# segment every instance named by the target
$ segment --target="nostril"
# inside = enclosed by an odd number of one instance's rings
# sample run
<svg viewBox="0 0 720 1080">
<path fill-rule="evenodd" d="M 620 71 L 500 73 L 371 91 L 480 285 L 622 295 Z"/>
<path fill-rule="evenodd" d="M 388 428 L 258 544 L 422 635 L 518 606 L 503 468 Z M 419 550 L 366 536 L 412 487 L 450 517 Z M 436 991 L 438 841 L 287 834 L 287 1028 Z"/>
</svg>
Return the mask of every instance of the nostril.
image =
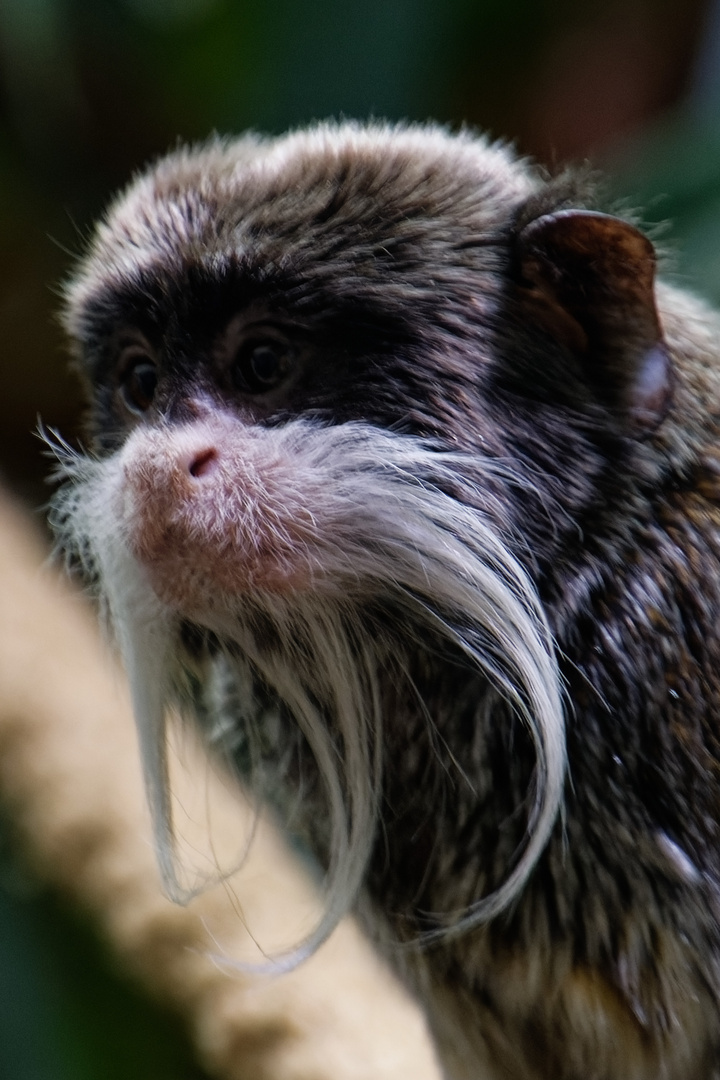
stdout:
<svg viewBox="0 0 720 1080">
<path fill-rule="evenodd" d="M 213 448 L 208 448 L 195 455 L 188 466 L 188 470 L 191 476 L 198 478 L 202 477 L 209 473 L 213 469 L 218 458 L 217 451 Z"/>
</svg>

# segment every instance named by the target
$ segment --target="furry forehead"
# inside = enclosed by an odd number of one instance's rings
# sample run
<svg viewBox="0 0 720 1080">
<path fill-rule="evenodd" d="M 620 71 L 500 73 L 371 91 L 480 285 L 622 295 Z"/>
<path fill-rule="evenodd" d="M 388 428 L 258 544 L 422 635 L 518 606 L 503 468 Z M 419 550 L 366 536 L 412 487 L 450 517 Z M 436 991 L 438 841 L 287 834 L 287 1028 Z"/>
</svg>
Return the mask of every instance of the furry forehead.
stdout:
<svg viewBox="0 0 720 1080">
<path fill-rule="evenodd" d="M 136 178 L 110 207 L 67 289 L 66 326 L 72 336 L 79 336 L 82 310 L 99 288 L 122 287 L 132 275 L 172 262 L 201 259 L 205 265 L 229 253 L 238 254 L 259 239 L 264 243 L 264 257 L 271 262 L 325 234 L 352 236 L 358 256 L 364 245 L 366 255 L 386 241 L 445 240 L 453 246 L 493 237 L 514 208 L 537 189 L 538 178 L 504 146 L 467 133 L 453 135 L 435 126 L 344 125 L 325 124 L 274 139 L 248 135 L 232 140 L 215 139 L 198 147 L 182 148 L 167 156 Z"/>
</svg>

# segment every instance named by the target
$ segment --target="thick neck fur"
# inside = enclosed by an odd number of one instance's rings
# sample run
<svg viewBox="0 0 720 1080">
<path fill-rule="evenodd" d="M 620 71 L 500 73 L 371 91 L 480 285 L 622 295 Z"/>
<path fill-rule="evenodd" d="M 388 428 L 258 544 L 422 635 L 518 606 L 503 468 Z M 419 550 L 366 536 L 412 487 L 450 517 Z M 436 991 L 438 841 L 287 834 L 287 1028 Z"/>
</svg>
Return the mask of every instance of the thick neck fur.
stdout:
<svg viewBox="0 0 720 1080">
<path fill-rule="evenodd" d="M 718 616 L 720 609 L 720 478 L 716 317 L 686 297 L 663 288 L 663 321 L 675 354 L 677 408 L 650 444 L 608 439 L 587 487 L 563 486 L 573 441 L 552 448 L 552 416 L 542 441 L 549 465 L 544 496 L 533 488 L 529 548 L 548 552 L 545 562 L 530 561 L 555 634 L 568 700 L 568 772 L 563 815 L 528 887 L 510 912 L 468 939 L 440 947 L 433 968 L 446 966 L 448 980 L 468 988 L 468 1003 L 455 998 L 459 1028 L 450 1023 L 446 992 L 438 989 L 439 1029 L 450 1042 L 458 1076 L 472 1076 L 488 1044 L 460 1051 L 479 994 L 485 1003 L 494 1065 L 501 1060 L 512 1075 L 535 1076 L 530 1062 L 541 1060 L 536 1076 L 614 1075 L 705 1076 L 718 1050 L 697 1017 L 716 1013 L 720 988 L 718 913 L 720 909 L 718 718 L 720 711 Z M 462 724 L 463 710 L 443 712 L 443 700 L 464 700 L 455 676 L 452 691 L 432 674 L 429 682 L 438 688 L 438 737 L 433 761 L 440 798 L 429 831 L 407 829 L 398 846 L 407 853 L 415 843 L 422 874 L 420 908 L 433 910 L 439 896 L 449 908 L 488 883 L 488 862 L 479 867 L 478 852 L 496 851 L 506 861 L 523 835 L 522 792 L 531 764 L 525 739 L 500 706 L 492 716 L 477 708 L 473 722 Z M 574 1058 L 561 1037 L 549 1035 L 533 989 L 545 996 L 549 1029 L 578 1006 L 587 1021 L 607 995 L 618 1015 L 616 1059 L 597 1028 L 594 1053 Z M 398 742 L 395 764 L 398 791 L 414 783 Z M 408 880 L 412 858 L 395 877 L 396 887 Z M 704 416 L 697 411 L 697 396 L 712 405 Z M 680 330 L 690 316 L 697 335 Z M 547 505 L 558 508 L 548 529 Z M 489 815 L 482 794 L 493 790 Z M 447 882 L 456 883 L 458 894 L 448 897 Z M 582 986 L 570 972 L 586 972 Z"/>
</svg>

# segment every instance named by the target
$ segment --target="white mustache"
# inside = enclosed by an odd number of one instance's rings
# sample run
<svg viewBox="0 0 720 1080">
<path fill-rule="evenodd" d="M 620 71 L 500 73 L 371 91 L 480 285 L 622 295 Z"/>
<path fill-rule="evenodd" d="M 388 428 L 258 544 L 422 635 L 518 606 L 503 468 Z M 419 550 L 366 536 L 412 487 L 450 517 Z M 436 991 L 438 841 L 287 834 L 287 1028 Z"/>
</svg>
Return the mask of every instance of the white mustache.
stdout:
<svg viewBox="0 0 720 1080">
<path fill-rule="evenodd" d="M 165 715 L 183 681 L 179 653 L 180 625 L 185 618 L 211 631 L 228 646 L 223 662 L 240 682 L 253 670 L 289 710 L 313 753 L 324 790 L 330 821 L 324 915 L 315 930 L 278 964 L 292 967 L 324 940 L 357 898 L 373 847 L 383 764 L 383 727 L 394 720 L 382 715 L 379 677 L 391 644 L 362 618 L 369 601 L 388 601 L 399 615 L 391 647 L 403 641 L 409 655 L 428 635 L 455 645 L 526 724 L 535 747 L 534 805 L 523 852 L 499 888 L 460 911 L 446 913 L 443 928 L 423 935 L 425 940 L 462 933 L 500 913 L 520 894 L 548 840 L 561 805 L 566 763 L 562 692 L 552 637 L 535 586 L 499 534 L 497 505 L 486 492 L 513 478 L 499 465 L 466 455 L 439 451 L 417 439 L 354 423 L 330 427 L 301 420 L 270 429 L 228 421 L 139 429 L 119 453 L 100 461 L 54 446 L 64 484 L 54 501 L 52 519 L 60 548 L 95 582 L 119 645 L 131 682 L 161 871 L 168 894 L 186 901 L 178 873 L 168 783 Z M 210 582 L 201 575 L 183 611 L 183 589 L 168 599 L 150 587 L 146 551 L 140 553 L 144 516 L 154 514 L 153 499 L 139 505 L 132 479 L 133 470 L 159 455 L 162 470 L 195 438 L 222 446 L 222 459 L 208 483 L 224 491 L 222 527 L 214 540 L 203 516 L 189 510 L 183 527 L 200 553 L 204 541 L 223 567 L 251 563 L 249 530 L 261 528 L 269 549 L 303 572 L 300 586 L 269 584 L 223 571 L 211 603 L 201 603 Z M 258 612 L 273 631 L 271 645 L 256 635 Z M 240 724 L 240 716 L 218 721 Z"/>
</svg>

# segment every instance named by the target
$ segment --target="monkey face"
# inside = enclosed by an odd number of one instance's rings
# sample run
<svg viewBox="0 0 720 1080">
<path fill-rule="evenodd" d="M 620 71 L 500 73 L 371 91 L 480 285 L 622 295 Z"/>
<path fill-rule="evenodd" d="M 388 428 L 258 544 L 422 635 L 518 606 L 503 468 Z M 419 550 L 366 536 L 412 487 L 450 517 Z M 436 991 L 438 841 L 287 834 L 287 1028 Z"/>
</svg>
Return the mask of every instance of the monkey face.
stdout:
<svg viewBox="0 0 720 1080">
<path fill-rule="evenodd" d="M 167 159 L 116 203 L 68 292 L 67 324 L 95 393 L 91 423 L 98 448 L 117 448 L 136 419 L 177 418 L 200 396 L 255 423 L 272 424 L 303 415 L 330 424 L 358 420 L 399 431 L 480 444 L 467 413 L 479 407 L 483 360 L 488 358 L 498 302 L 497 274 L 507 260 L 504 232 L 513 209 L 532 186 L 501 149 L 483 149 L 489 161 L 480 161 L 474 143 L 420 131 L 395 133 L 347 128 L 267 143 L 218 145 Z"/>
<path fill-rule="evenodd" d="M 112 207 L 68 289 L 66 322 L 91 391 L 90 429 L 96 451 L 117 451 L 133 431 L 221 418 L 227 436 L 234 416 L 246 429 L 275 427 L 299 419 L 326 426 L 357 422 L 385 431 L 430 439 L 436 449 L 467 451 L 466 472 L 472 474 L 476 463 L 503 462 L 521 478 L 513 493 L 482 478 L 476 486 L 479 503 L 517 555 L 528 545 L 516 535 L 532 522 L 532 564 L 553 560 L 552 539 L 563 516 L 576 528 L 584 506 L 597 500 L 597 476 L 615 469 L 623 438 L 656 426 L 669 401 L 670 374 L 652 299 L 653 249 L 636 230 L 612 218 L 561 209 L 569 193 L 545 186 L 504 150 L 467 137 L 453 138 L 432 129 L 391 130 L 345 126 L 264 142 L 247 139 L 171 155 L 134 184 Z M 528 486 L 526 461 L 540 466 Z M 570 455 L 577 465 L 569 474 L 563 463 Z M 559 514 L 542 508 L 557 499 Z"/>
<path fill-rule="evenodd" d="M 68 322 L 92 391 L 91 429 L 99 451 L 123 450 L 129 542 L 163 598 L 194 608 L 198 600 L 262 589 L 343 588 L 314 549 L 311 534 L 321 512 L 323 483 L 303 474 L 301 461 L 274 450 L 270 430 L 302 421 L 318 430 L 353 422 L 381 430 L 434 438 L 437 448 L 468 444 L 489 455 L 492 426 L 478 423 L 497 291 L 491 287 L 505 225 L 493 210 L 501 187 L 505 220 L 531 183 L 513 169 L 504 151 L 484 149 L 489 161 L 480 162 L 474 144 L 423 132 L 383 133 L 350 129 L 272 143 L 220 145 L 167 160 L 131 190 L 111 211 L 69 292 Z M 327 519 L 328 544 L 345 545 L 342 530 Z M 451 148 L 464 175 L 455 176 L 442 157 Z"/>
</svg>

